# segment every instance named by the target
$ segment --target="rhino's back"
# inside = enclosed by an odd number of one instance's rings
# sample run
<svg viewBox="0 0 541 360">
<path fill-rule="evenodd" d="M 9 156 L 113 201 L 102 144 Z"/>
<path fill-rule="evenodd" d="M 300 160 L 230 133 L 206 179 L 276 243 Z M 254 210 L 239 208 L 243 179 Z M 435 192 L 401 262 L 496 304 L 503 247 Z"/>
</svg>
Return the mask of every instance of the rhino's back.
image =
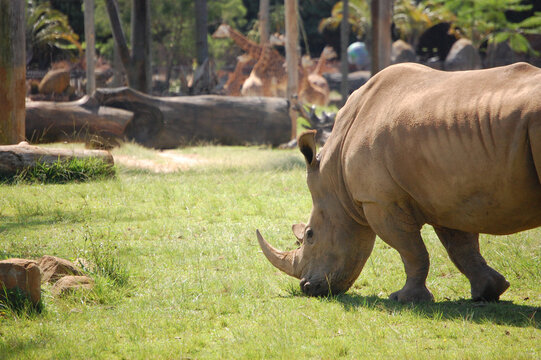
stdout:
<svg viewBox="0 0 541 360">
<path fill-rule="evenodd" d="M 344 120 L 337 128 L 342 131 L 343 148 L 342 155 L 344 178 L 353 197 L 359 202 L 408 202 L 430 223 L 466 231 L 490 233 L 509 233 L 541 225 L 541 184 L 533 162 L 528 133 L 528 123 L 541 121 L 541 70 L 526 64 L 517 64 L 502 68 L 478 71 L 452 73 L 436 71 L 417 65 L 408 64 L 391 68 L 376 76 L 366 89 L 362 89 L 350 99 L 358 103 L 357 113 Z"/>
</svg>

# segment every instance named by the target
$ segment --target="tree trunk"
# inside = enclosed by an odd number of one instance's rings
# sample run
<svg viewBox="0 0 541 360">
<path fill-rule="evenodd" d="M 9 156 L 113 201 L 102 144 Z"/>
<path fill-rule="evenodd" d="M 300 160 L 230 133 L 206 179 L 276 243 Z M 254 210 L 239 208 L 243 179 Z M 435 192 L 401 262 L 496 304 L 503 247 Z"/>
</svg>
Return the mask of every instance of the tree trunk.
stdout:
<svg viewBox="0 0 541 360">
<path fill-rule="evenodd" d="M 128 70 L 131 66 L 131 58 L 130 53 L 124 33 L 122 29 L 118 9 L 118 5 L 117 0 L 106 0 L 107 10 L 116 47 L 118 54 L 127 74 Z M 128 75 L 128 77 L 128 83 L 130 80 Z"/>
<path fill-rule="evenodd" d="M 132 5 L 132 53 L 130 53 L 120 21 L 118 9 L 118 5 L 116 0 L 106 0 L 107 9 L 112 29 L 114 40 L 127 76 L 129 86 L 141 92 L 150 93 L 152 79 L 150 66 L 151 62 L 150 55 L 150 13 L 149 0 L 133 0 Z"/>
<path fill-rule="evenodd" d="M 391 23 L 394 0 L 372 0 L 371 4 L 372 24 L 372 36 L 371 73 L 372 77 L 378 72 L 391 64 Z"/>
<path fill-rule="evenodd" d="M 208 50 L 207 33 L 207 16 L 208 18 L 207 4 L 207 0 L 195 0 L 195 7 L 196 39 L 197 64 L 198 66 L 196 73 L 197 74 L 199 70 L 199 76 L 197 80 L 197 91 L 194 91 L 195 94 L 210 93 L 210 62 Z M 196 76 L 194 75 L 193 85 L 196 86 Z"/>
<path fill-rule="evenodd" d="M 291 104 L 293 102 L 293 97 L 298 95 L 298 85 L 299 81 L 298 76 L 298 32 L 297 9 L 297 0 L 285 0 L 285 11 L 286 33 L 286 67 L 288 76 L 287 89 L 287 98 Z M 297 134 L 297 123 L 296 119 L 297 113 L 292 107 L 289 111 L 289 115 L 291 119 L 290 136 L 290 140 L 296 138 Z"/>
<path fill-rule="evenodd" d="M 195 11 L 196 33 L 196 42 L 197 62 L 200 67 L 203 63 L 208 57 L 207 27 L 207 0 L 195 0 Z"/>
<path fill-rule="evenodd" d="M 81 141 L 96 147 L 102 147 L 106 148 L 117 145 L 125 138 L 126 129 L 133 119 L 134 115 L 132 112 L 116 108 L 99 106 L 95 101 L 87 96 L 77 101 L 58 103 L 45 101 L 29 102 L 27 106 L 26 117 L 26 136 L 32 143 L 42 143 L 68 141 L 73 142 Z"/>
<path fill-rule="evenodd" d="M 24 16 L 25 0 L 0 0 L 0 144 L 13 144 L 24 140 L 25 128 L 25 98 L 26 90 L 25 25 Z"/>
<path fill-rule="evenodd" d="M 85 36 L 86 48 L 85 52 L 86 56 L 86 78 L 87 82 L 86 87 L 86 93 L 91 96 L 95 90 L 96 86 L 95 71 L 95 42 L 94 19 L 94 0 L 84 0 L 84 24 Z"/>
<path fill-rule="evenodd" d="M 269 40 L 269 0 L 260 0 L 259 15 L 259 26 L 260 40 L 260 44 L 262 45 L 266 44 Z"/>
<path fill-rule="evenodd" d="M 212 95 L 181 97 L 155 97 L 146 95 L 128 88 L 98 89 L 95 94 L 96 99 L 100 105 L 125 109 L 134 113 L 134 119 L 127 125 L 125 133 L 127 138 L 149 147 L 158 148 L 172 148 L 200 141 L 216 142 L 227 145 L 264 144 L 279 145 L 289 140 L 291 122 L 288 113 L 288 103 L 285 99 L 277 98 L 216 96 Z"/>
<path fill-rule="evenodd" d="M 131 33 L 132 55 L 130 77 L 130 87 L 139 91 L 150 94 L 152 85 L 151 63 L 150 50 L 150 0 L 132 0 Z"/>
<path fill-rule="evenodd" d="M 341 51 L 340 59 L 341 63 L 341 73 L 342 77 L 341 84 L 340 88 L 342 97 L 341 104 L 344 105 L 349 95 L 348 72 L 348 68 L 347 49 L 349 41 L 349 4 L 348 0 L 342 0 L 343 5 L 341 27 L 340 31 Z"/>
<path fill-rule="evenodd" d="M 41 148 L 36 146 L 32 146 L 25 142 L 22 142 L 17 145 L 0 146 L 0 175 L 5 176 L 13 176 L 22 170 L 34 167 L 38 162 L 41 163 L 51 164 L 63 160 L 74 158 L 80 159 L 94 157 L 99 158 L 106 163 L 113 165 L 114 161 L 112 156 L 108 151 L 98 150 L 80 150 L 58 149 Z"/>
</svg>

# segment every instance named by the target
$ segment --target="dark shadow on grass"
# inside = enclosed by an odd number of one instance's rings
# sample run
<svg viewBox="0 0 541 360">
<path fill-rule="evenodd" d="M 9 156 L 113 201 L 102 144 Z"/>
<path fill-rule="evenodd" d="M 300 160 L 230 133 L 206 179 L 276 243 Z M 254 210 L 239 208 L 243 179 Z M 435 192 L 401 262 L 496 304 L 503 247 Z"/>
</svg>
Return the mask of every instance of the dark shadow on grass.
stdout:
<svg viewBox="0 0 541 360">
<path fill-rule="evenodd" d="M 430 303 L 404 304 L 389 299 L 376 296 L 365 296 L 347 293 L 338 295 L 317 298 L 321 301 L 338 303 L 347 311 L 358 311 L 364 309 L 375 310 L 390 313 L 396 313 L 405 312 L 412 313 L 422 318 L 428 318 L 438 320 L 461 320 L 479 324 L 488 322 L 494 324 L 518 327 L 533 327 L 541 330 L 541 307 L 515 304 L 509 301 L 502 301 L 493 303 L 477 302 L 467 299 L 462 299 L 454 301 L 450 300 Z M 291 284 L 287 289 L 288 296 L 281 296 L 285 298 L 306 297 L 297 286 Z"/>
<path fill-rule="evenodd" d="M 402 304 L 385 298 L 381 298 L 377 296 L 364 296 L 353 294 L 344 294 L 325 298 L 328 301 L 334 301 L 340 303 L 346 311 L 356 311 L 363 308 L 379 310 L 383 312 L 394 313 L 399 313 L 405 311 L 414 313 L 420 317 L 445 320 L 452 320 L 459 319 L 474 323 L 483 323 L 488 322 L 500 325 L 504 325 L 516 327 L 534 327 L 541 330 L 541 308 L 539 307 L 515 304 L 509 301 L 502 301 L 495 303 L 491 303 L 475 302 L 471 300 L 463 299 L 452 301 L 444 301 L 432 303 L 406 304 Z"/>
</svg>

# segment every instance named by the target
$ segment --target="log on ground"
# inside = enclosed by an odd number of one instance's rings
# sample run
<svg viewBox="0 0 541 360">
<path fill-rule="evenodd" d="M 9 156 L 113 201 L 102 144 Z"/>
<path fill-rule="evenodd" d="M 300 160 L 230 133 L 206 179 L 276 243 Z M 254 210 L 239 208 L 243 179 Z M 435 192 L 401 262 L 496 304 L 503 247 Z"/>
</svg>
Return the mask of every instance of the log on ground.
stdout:
<svg viewBox="0 0 541 360">
<path fill-rule="evenodd" d="M 117 88 L 113 89 L 97 89 L 94 95 L 99 105 L 124 109 L 133 112 L 134 117 L 125 130 L 128 138 L 146 146 L 156 148 L 172 148 L 201 141 L 215 142 L 226 145 L 265 144 L 276 146 L 289 140 L 291 123 L 288 112 L 288 103 L 286 99 L 277 98 L 217 96 L 213 95 L 176 97 L 155 97 L 146 95 L 129 88 Z"/>
<path fill-rule="evenodd" d="M 122 109 L 100 106 L 94 99 L 85 96 L 79 100 L 70 102 L 28 101 L 26 105 L 26 138 L 33 143 L 45 143 L 66 141 L 71 142 L 84 142 L 94 147 L 102 147 L 106 148 L 117 145 L 119 141 L 124 139 L 126 128 L 133 118 L 133 113 Z"/>
<path fill-rule="evenodd" d="M 22 142 L 17 145 L 10 145 L 0 146 L 0 175 L 6 177 L 13 176 L 25 169 L 32 168 L 38 163 L 52 164 L 59 161 L 63 161 L 75 158 L 81 159 L 92 158 L 98 158 L 107 164 L 114 165 L 114 161 L 112 156 L 108 151 L 102 150 L 88 150 L 62 149 L 44 148 L 30 145 L 26 142 Z"/>
</svg>

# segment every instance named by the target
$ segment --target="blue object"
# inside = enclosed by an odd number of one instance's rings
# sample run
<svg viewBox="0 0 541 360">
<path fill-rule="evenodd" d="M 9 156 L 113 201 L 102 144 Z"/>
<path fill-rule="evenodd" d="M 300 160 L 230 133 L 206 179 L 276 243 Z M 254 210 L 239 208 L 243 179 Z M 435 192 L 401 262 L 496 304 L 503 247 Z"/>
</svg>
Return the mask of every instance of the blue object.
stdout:
<svg viewBox="0 0 541 360">
<path fill-rule="evenodd" d="M 370 61 L 370 58 L 364 42 L 355 42 L 349 45 L 347 49 L 347 53 L 348 63 L 352 65 L 356 65 L 358 67 L 363 68 L 369 65 Z"/>
</svg>

